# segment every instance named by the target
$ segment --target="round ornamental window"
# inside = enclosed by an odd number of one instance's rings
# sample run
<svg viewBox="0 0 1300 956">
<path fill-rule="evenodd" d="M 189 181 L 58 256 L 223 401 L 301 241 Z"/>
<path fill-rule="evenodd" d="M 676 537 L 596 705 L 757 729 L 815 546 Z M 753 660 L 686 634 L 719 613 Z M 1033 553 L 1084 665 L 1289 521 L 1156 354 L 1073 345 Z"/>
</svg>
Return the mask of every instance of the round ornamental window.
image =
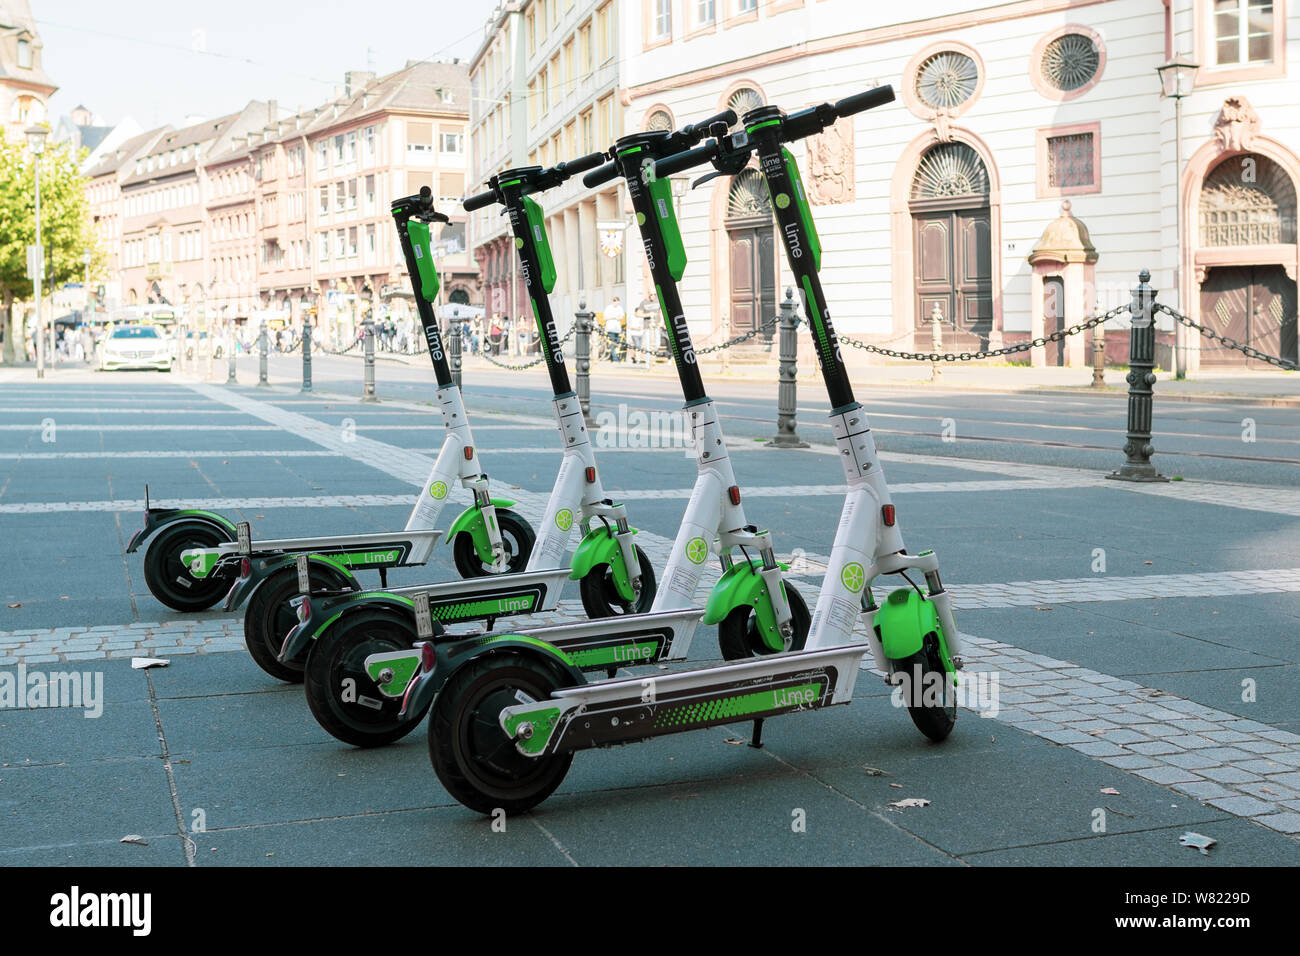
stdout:
<svg viewBox="0 0 1300 956">
<path fill-rule="evenodd" d="M 936 53 L 924 60 L 917 69 L 915 81 L 915 92 L 920 101 L 934 110 L 952 110 L 964 103 L 974 94 L 978 85 L 978 68 L 973 58 L 954 50 L 946 50 Z"/>
<path fill-rule="evenodd" d="M 1051 41 L 1043 51 L 1040 66 L 1042 78 L 1051 87 L 1062 92 L 1072 92 L 1089 84 L 1096 76 L 1101 64 L 1101 55 L 1096 41 L 1091 37 L 1081 33 L 1066 33 Z"/>
</svg>

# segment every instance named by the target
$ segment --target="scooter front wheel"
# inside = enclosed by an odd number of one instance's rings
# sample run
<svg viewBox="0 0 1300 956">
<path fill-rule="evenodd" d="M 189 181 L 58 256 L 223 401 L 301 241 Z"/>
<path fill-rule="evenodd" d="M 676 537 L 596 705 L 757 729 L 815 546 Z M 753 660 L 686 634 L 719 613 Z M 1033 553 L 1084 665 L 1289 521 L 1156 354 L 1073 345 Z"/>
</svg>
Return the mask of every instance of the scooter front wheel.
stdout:
<svg viewBox="0 0 1300 956">
<path fill-rule="evenodd" d="M 954 684 L 944 668 L 937 636 L 931 632 L 924 639 L 921 649 L 909 657 L 892 661 L 892 672 L 904 675 L 902 687 L 908 712 L 915 726 L 929 739 L 936 742 L 944 740 L 953 731 L 957 714 L 956 694 Z"/>
<path fill-rule="evenodd" d="M 206 610 L 216 604 L 230 587 L 230 581 L 223 575 L 212 574 L 205 578 L 195 578 L 181 559 L 181 553 L 187 549 L 214 548 L 233 539 L 207 522 L 179 521 L 163 528 L 147 547 L 143 564 L 146 585 L 156 599 L 173 610 L 187 612 Z"/>
<path fill-rule="evenodd" d="M 633 601 L 627 601 L 618 593 L 609 564 L 601 564 L 591 569 L 579 582 L 580 594 L 584 610 L 589 618 L 594 619 L 631 614 L 642 614 L 648 612 L 654 601 L 657 585 L 653 566 L 648 557 L 639 546 L 634 546 L 640 573 L 640 583 Z"/>
<path fill-rule="evenodd" d="M 777 653 L 781 649 L 774 648 L 765 641 L 759 631 L 756 609 L 749 605 L 741 605 L 734 608 L 719 624 L 718 637 L 720 650 L 725 660 L 740 660 Z M 789 651 L 802 650 L 805 646 L 811 622 L 811 616 L 805 600 L 788 580 L 784 585 L 791 612 L 792 637 Z"/>
<path fill-rule="evenodd" d="M 410 733 L 424 716 L 424 712 L 398 717 L 403 701 L 380 694 L 364 666 L 368 655 L 410 649 L 418 638 L 409 621 L 401 621 L 393 611 L 371 610 L 357 613 L 341 620 L 312 645 L 306 662 L 304 688 L 309 708 L 321 727 L 340 741 L 360 747 L 382 746 L 396 741 Z"/>
<path fill-rule="evenodd" d="M 496 515 L 506 559 L 505 573 L 519 573 L 525 569 L 535 542 L 535 533 L 527 521 L 519 514 L 509 509 L 497 508 Z M 452 543 L 454 562 L 458 572 L 465 579 L 487 576 L 502 572 L 496 570 L 491 563 L 484 562 L 479 555 L 472 535 L 468 532 L 458 533 Z"/>
<path fill-rule="evenodd" d="M 471 660 L 450 677 L 434 701 L 429 724 L 429 752 L 436 775 L 452 797 L 470 809 L 489 815 L 499 809 L 509 813 L 522 813 L 541 803 L 560 785 L 572 762 L 572 752 L 531 757 L 521 754 L 499 725 L 501 710 L 528 700 L 544 700 L 563 685 L 555 675 L 532 657 L 513 651 Z"/>
</svg>

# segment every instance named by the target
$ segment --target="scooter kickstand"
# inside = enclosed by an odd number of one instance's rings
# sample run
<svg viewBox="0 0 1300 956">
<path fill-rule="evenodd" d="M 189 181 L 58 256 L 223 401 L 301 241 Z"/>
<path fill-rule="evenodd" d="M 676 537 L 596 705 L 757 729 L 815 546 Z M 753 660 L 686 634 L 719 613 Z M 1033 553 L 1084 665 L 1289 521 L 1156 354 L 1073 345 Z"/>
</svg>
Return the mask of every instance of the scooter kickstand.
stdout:
<svg viewBox="0 0 1300 956">
<path fill-rule="evenodd" d="M 753 722 L 753 732 L 749 746 L 754 749 L 762 749 L 762 731 L 764 722 L 764 718 L 756 718 Z"/>
</svg>

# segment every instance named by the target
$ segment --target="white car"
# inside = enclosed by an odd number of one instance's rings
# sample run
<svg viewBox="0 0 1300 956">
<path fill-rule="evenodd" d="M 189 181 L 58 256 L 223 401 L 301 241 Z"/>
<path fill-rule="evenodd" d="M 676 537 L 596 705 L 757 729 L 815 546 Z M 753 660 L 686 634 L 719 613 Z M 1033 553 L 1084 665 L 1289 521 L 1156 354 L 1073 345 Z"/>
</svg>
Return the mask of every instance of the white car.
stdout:
<svg viewBox="0 0 1300 956">
<path fill-rule="evenodd" d="M 100 369 L 104 371 L 131 369 L 154 369 L 171 372 L 173 360 L 167 340 L 156 327 L 143 325 L 124 325 L 116 328 L 104 342 L 101 350 Z"/>
</svg>

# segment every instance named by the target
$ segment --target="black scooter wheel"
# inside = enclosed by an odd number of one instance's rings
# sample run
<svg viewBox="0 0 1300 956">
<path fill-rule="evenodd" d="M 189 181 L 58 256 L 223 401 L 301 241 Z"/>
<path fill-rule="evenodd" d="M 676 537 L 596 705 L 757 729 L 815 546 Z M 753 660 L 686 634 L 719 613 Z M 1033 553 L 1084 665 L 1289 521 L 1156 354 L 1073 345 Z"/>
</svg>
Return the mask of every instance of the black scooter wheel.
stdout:
<svg viewBox="0 0 1300 956">
<path fill-rule="evenodd" d="M 532 757 L 520 754 L 513 741 L 506 737 L 498 722 L 500 711 L 528 699 L 543 700 L 564 684 L 551 671 L 533 657 L 516 652 L 505 652 L 475 658 L 453 673 L 434 701 L 429 724 L 429 750 L 433 769 L 451 796 L 468 808 L 489 815 L 500 809 L 509 814 L 525 812 L 541 803 L 560 785 L 572 762 L 572 752 Z"/>
<path fill-rule="evenodd" d="M 507 508 L 497 508 L 496 514 L 506 558 L 505 573 L 519 573 L 525 569 L 535 542 L 535 533 L 527 521 L 517 513 Z M 488 576 L 498 573 L 491 564 L 483 562 L 476 550 L 472 536 L 467 532 L 460 532 L 452 542 L 454 562 L 458 572 L 465 579 Z"/>
<path fill-rule="evenodd" d="M 954 728 L 957 715 L 956 691 L 944 668 L 936 634 L 926 634 L 921 649 L 911 656 L 891 662 L 893 671 L 904 675 L 903 692 L 908 712 L 915 726 L 930 740 L 939 742 L 948 737 Z"/>
<path fill-rule="evenodd" d="M 193 548 L 214 548 L 233 539 L 208 522 L 180 521 L 164 527 L 150 543 L 146 551 L 143 563 L 146 584 L 156 599 L 173 610 L 187 612 L 206 610 L 216 604 L 229 589 L 231 582 L 224 574 L 214 573 L 203 579 L 193 577 L 179 555 L 184 551 Z"/>
<path fill-rule="evenodd" d="M 365 669 L 365 658 L 371 654 L 405 650 L 414 646 L 417 636 L 412 624 L 390 609 L 355 612 L 336 623 L 312 645 L 306 660 L 304 689 L 309 708 L 321 727 L 340 741 L 360 747 L 378 747 L 397 741 L 408 734 L 420 723 L 425 713 L 411 713 L 400 719 L 401 700 L 382 696 Z"/>
<path fill-rule="evenodd" d="M 258 584 L 248 598 L 244 618 L 244 640 L 250 655 L 260 668 L 270 676 L 289 683 L 302 683 L 305 655 L 286 662 L 279 661 L 278 656 L 285 638 L 298 622 L 291 600 L 299 594 L 296 567 L 287 567 L 276 571 Z M 345 583 L 312 580 L 312 594 L 347 587 Z"/>
<path fill-rule="evenodd" d="M 631 614 L 642 614 L 648 612 L 654 601 L 657 586 L 654 569 L 648 557 L 639 546 L 634 546 L 641 575 L 640 586 L 633 601 L 625 601 L 617 591 L 611 570 L 607 564 L 598 565 L 580 580 L 579 589 L 584 610 L 589 618 L 594 619 Z"/>
<path fill-rule="evenodd" d="M 758 631 L 757 616 L 752 606 L 744 605 L 734 608 L 719 625 L 718 635 L 719 645 L 723 658 L 727 660 L 739 660 L 778 653 L 762 640 Z M 798 651 L 804 648 L 812 619 L 805 601 L 791 583 L 786 581 L 785 588 L 791 611 L 791 621 L 793 632 L 790 651 Z"/>
</svg>

